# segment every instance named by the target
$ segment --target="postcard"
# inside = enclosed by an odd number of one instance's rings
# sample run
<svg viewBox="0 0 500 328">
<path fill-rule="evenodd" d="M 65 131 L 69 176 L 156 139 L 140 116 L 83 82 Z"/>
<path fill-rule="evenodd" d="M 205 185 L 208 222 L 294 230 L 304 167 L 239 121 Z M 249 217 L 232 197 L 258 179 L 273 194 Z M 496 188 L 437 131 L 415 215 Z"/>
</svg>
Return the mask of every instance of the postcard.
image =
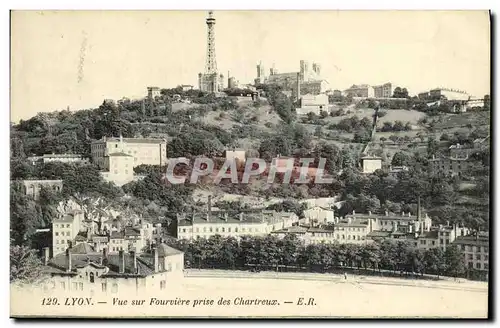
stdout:
<svg viewBox="0 0 500 328">
<path fill-rule="evenodd" d="M 11 11 L 10 235 L 10 315 L 14 318 L 437 318 L 488 318 L 490 199 L 491 63 L 490 13 L 486 11 L 60 11 L 15 11 Z"/>
</svg>

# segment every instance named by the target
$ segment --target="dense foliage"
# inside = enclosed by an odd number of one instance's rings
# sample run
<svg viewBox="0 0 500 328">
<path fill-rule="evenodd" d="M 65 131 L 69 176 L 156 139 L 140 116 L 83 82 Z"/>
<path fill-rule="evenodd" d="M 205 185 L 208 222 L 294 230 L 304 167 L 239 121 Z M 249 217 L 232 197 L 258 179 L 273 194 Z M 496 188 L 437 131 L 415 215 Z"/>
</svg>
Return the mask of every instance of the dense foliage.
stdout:
<svg viewBox="0 0 500 328">
<path fill-rule="evenodd" d="M 185 251 L 185 266 L 193 268 L 241 269 L 255 268 L 259 270 L 286 270 L 327 272 L 345 268 L 363 269 L 378 272 L 385 270 L 396 272 L 423 274 L 445 275 L 455 277 L 463 277 L 465 270 L 461 252 L 455 247 L 448 247 L 445 252 L 438 248 L 426 250 L 416 249 L 406 242 L 385 241 L 381 243 L 361 244 L 312 244 L 304 246 L 302 242 L 293 235 L 288 235 L 281 239 L 271 235 L 261 237 L 243 236 L 239 243 L 235 238 L 216 235 L 208 239 L 200 238 L 191 241 L 181 240 L 170 240 L 169 245 Z"/>
</svg>

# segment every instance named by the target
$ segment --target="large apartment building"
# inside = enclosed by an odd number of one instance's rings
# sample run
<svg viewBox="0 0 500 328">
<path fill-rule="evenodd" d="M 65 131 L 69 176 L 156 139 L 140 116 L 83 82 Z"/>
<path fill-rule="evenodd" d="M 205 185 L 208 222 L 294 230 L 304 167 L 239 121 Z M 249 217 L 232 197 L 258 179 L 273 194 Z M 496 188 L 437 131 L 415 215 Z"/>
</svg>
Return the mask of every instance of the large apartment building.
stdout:
<svg viewBox="0 0 500 328">
<path fill-rule="evenodd" d="M 218 235 L 225 237 L 232 237 L 239 238 L 244 235 L 257 236 L 262 236 L 267 235 L 273 231 L 285 228 L 298 223 L 298 217 L 295 213 L 268 211 L 236 212 L 228 211 L 211 211 L 213 212 L 195 213 L 187 215 L 178 215 L 177 239 L 183 239 L 210 238 L 211 236 Z"/>
<path fill-rule="evenodd" d="M 93 162 L 103 169 L 109 169 L 107 165 L 109 161 L 108 157 L 112 154 L 126 154 L 133 157 L 133 167 L 135 167 L 143 164 L 152 165 L 166 165 L 167 155 L 167 142 L 165 139 L 145 138 L 125 138 L 121 137 L 117 138 L 109 138 L 103 137 L 102 139 L 92 141 L 91 148 L 91 154 Z"/>
<path fill-rule="evenodd" d="M 463 252 L 464 256 L 464 262 L 467 268 L 471 270 L 473 269 L 475 270 L 482 271 L 485 275 L 489 269 L 489 233 L 478 233 L 477 235 L 461 236 L 456 239 L 453 243 L 455 245 Z"/>
</svg>

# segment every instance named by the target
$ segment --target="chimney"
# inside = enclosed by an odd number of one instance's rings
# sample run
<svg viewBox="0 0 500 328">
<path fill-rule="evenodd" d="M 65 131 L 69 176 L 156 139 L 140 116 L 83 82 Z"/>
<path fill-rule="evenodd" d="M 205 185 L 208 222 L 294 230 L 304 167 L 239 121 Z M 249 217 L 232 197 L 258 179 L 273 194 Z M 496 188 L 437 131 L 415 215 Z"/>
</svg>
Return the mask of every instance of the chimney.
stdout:
<svg viewBox="0 0 500 328">
<path fill-rule="evenodd" d="M 137 274 L 137 258 L 136 251 L 134 250 L 130 252 L 133 260 L 133 273 L 136 274 Z"/>
<path fill-rule="evenodd" d="M 301 92 L 300 88 L 301 84 L 300 86 L 301 82 L 300 80 L 301 78 L 300 73 L 301 72 L 297 73 L 297 101 L 301 100 L 300 99 Z"/>
<path fill-rule="evenodd" d="M 385 211 L 385 216 L 388 216 L 389 215 L 388 211 Z"/>
<path fill-rule="evenodd" d="M 411 212 L 408 212 L 408 217 L 411 217 Z"/>
<path fill-rule="evenodd" d="M 224 221 L 226 221 L 227 223 L 228 217 L 228 213 L 226 212 L 224 212 Z"/>
<path fill-rule="evenodd" d="M 124 253 L 123 249 L 120 249 L 119 252 L 119 273 L 124 273 L 125 271 L 125 260 Z"/>
<path fill-rule="evenodd" d="M 153 261 L 154 271 L 156 274 L 159 270 L 159 258 L 158 251 L 155 245 L 152 249 Z"/>
<path fill-rule="evenodd" d="M 66 251 L 67 267 L 67 272 L 71 272 L 72 270 L 72 263 L 71 252 L 71 248 L 67 248 Z"/>
<path fill-rule="evenodd" d="M 405 214 L 404 210 L 402 213 L 402 216 L 406 215 Z"/>
<path fill-rule="evenodd" d="M 354 209 L 352 212 L 353 217 L 355 214 L 356 214 Z"/>
<path fill-rule="evenodd" d="M 417 220 L 420 220 L 421 218 L 421 209 L 420 196 L 418 196 L 417 199 Z"/>
<path fill-rule="evenodd" d="M 44 247 L 43 250 L 43 261 L 44 265 L 48 265 L 49 257 L 49 247 Z"/>
<path fill-rule="evenodd" d="M 368 214 L 370 217 L 372 214 L 372 213 L 369 209 Z"/>
<path fill-rule="evenodd" d="M 239 220 L 240 222 L 243 221 L 243 216 L 244 218 L 243 213 L 244 212 L 240 212 L 239 215 Z"/>
</svg>

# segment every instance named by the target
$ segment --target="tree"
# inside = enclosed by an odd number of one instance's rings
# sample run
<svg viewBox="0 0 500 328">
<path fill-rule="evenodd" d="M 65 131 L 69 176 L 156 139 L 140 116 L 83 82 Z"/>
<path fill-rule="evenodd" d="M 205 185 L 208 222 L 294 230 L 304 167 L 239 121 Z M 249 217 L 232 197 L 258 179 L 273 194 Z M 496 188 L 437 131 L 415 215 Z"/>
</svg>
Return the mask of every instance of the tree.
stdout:
<svg viewBox="0 0 500 328">
<path fill-rule="evenodd" d="M 446 271 L 446 274 L 450 276 L 457 277 L 463 275 L 465 271 L 464 258 L 462 253 L 459 248 L 453 245 L 446 248 L 444 255 Z"/>
<path fill-rule="evenodd" d="M 371 140 L 371 134 L 369 130 L 361 128 L 355 131 L 353 139 L 353 142 L 359 143 L 363 143 L 367 142 Z"/>
<path fill-rule="evenodd" d="M 321 138 L 323 135 L 322 127 L 321 126 L 317 126 L 315 130 L 315 131 L 314 135 L 319 138 Z"/>
<path fill-rule="evenodd" d="M 15 182 L 11 183 L 10 194 L 10 225 L 12 242 L 16 245 L 30 245 L 32 236 L 39 227 L 43 226 L 43 220 L 37 208 L 37 206 L 33 199 L 25 195 L 23 191 L 23 186 Z"/>
<path fill-rule="evenodd" d="M 394 90 L 393 94 L 393 98 L 407 98 L 409 97 L 408 92 L 409 91 L 405 88 L 397 87 Z"/>
<path fill-rule="evenodd" d="M 43 278 L 42 272 L 42 263 L 36 254 L 36 251 L 25 246 L 11 245 L 10 248 L 10 283 L 27 284 L 32 284 L 38 282 Z"/>
<path fill-rule="evenodd" d="M 395 153 L 392 159 L 391 164 L 391 165 L 396 166 L 408 166 L 410 163 L 411 158 L 409 154 L 405 152 L 400 151 L 396 153 Z"/>
</svg>

